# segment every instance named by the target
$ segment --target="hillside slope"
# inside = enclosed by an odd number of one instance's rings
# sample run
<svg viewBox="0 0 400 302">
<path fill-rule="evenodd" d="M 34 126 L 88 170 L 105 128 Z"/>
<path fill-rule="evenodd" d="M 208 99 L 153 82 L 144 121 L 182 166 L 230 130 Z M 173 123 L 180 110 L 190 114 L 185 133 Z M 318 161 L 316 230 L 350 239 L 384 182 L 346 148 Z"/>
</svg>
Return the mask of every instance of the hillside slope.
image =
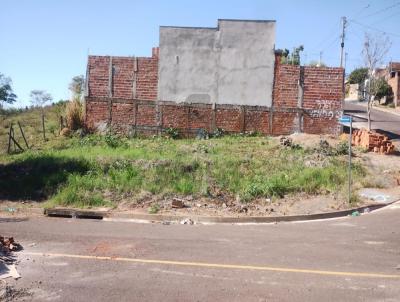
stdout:
<svg viewBox="0 0 400 302">
<path fill-rule="evenodd" d="M 8 136 L 10 129 L 10 125 L 13 124 L 15 136 L 19 144 L 25 148 L 25 145 L 18 126 L 17 123 L 19 121 L 22 127 L 29 145 L 35 147 L 39 147 L 44 143 L 43 138 L 43 134 L 41 120 L 41 108 L 30 108 L 26 110 L 24 109 L 17 111 L 8 111 L 0 113 L 0 154 L 6 153 L 8 146 Z M 60 102 L 44 107 L 45 115 L 45 124 L 46 138 L 50 141 L 54 140 L 58 135 L 59 131 L 59 120 L 61 115 L 64 115 L 65 109 L 65 102 Z"/>
</svg>

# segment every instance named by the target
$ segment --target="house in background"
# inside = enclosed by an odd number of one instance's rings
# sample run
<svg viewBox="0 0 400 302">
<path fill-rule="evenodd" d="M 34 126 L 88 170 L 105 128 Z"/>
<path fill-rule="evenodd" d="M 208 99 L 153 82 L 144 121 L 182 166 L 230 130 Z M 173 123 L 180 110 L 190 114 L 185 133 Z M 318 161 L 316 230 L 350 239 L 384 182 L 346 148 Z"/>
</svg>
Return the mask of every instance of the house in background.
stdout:
<svg viewBox="0 0 400 302">
<path fill-rule="evenodd" d="M 393 103 L 396 107 L 400 105 L 400 62 L 390 62 L 386 67 L 378 68 L 374 70 L 373 74 L 375 78 L 384 78 L 388 83 L 391 86 L 393 94 Z"/>
<path fill-rule="evenodd" d="M 396 107 L 400 105 L 400 62 L 390 62 L 390 63 L 387 69 L 387 75 L 386 80 L 387 78 L 388 84 L 392 87 L 393 95 L 393 103 L 394 103 Z"/>
</svg>

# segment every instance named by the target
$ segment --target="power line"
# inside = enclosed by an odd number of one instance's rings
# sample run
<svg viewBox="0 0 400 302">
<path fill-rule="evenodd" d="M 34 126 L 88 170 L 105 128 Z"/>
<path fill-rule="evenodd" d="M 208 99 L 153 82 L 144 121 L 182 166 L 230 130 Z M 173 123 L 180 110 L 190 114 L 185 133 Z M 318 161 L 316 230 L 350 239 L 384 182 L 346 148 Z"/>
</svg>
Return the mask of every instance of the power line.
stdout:
<svg viewBox="0 0 400 302">
<path fill-rule="evenodd" d="M 389 19 L 400 14 L 400 12 L 395 12 L 395 13 L 380 19 L 377 21 L 372 24 L 374 25 L 380 23 Z"/>
<path fill-rule="evenodd" d="M 321 51 L 325 50 L 331 46 L 335 43 L 339 41 L 341 37 L 342 36 L 337 36 L 330 44 L 325 47 L 321 49 Z"/>
<path fill-rule="evenodd" d="M 337 22 L 335 22 L 334 27 L 333 26 L 326 37 L 321 40 L 320 41 L 318 44 L 315 44 L 315 47 L 312 47 L 311 50 L 318 50 L 318 48 L 326 44 L 327 40 L 328 42 L 332 36 L 337 30 L 339 24 L 340 24 L 337 20 Z"/>
<path fill-rule="evenodd" d="M 400 37 L 400 35 L 395 33 L 387 32 L 383 30 L 376 28 L 372 26 L 361 23 L 353 19 L 349 20 L 349 21 L 360 26 L 368 28 L 372 30 L 374 30 L 385 34 L 390 35 L 397 37 Z"/>
<path fill-rule="evenodd" d="M 362 8 L 351 17 L 352 18 L 356 17 L 358 15 L 364 10 L 369 8 L 370 6 L 370 4 L 367 4 L 366 6 Z"/>
<path fill-rule="evenodd" d="M 381 13 L 393 8 L 399 5 L 400 5 L 400 1 L 398 2 L 397 2 L 385 8 L 379 10 L 366 16 L 362 17 L 363 18 L 367 18 L 373 16 L 374 16 Z"/>
</svg>

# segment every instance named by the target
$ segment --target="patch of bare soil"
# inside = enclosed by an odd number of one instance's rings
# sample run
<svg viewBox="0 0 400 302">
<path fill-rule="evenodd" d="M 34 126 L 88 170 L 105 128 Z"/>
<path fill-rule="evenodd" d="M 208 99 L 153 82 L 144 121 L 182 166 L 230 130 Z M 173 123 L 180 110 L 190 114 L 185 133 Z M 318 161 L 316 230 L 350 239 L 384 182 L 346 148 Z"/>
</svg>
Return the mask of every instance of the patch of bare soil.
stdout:
<svg viewBox="0 0 400 302">
<path fill-rule="evenodd" d="M 355 161 L 358 161 L 360 163 L 367 169 L 368 173 L 363 182 L 363 187 L 368 187 L 384 189 L 392 189 L 396 190 L 400 185 L 400 155 L 396 152 L 392 154 L 384 155 L 371 152 L 365 153 L 355 153 Z"/>
<path fill-rule="evenodd" d="M 20 201 L 0 200 L 0 219 L 15 218 L 37 217 L 43 215 L 43 210 L 38 208 L 42 206 L 35 201 L 25 201 L 27 200 Z"/>
<path fill-rule="evenodd" d="M 121 204 L 117 210 L 122 211 L 132 211 L 138 213 L 148 213 L 151 208 L 157 208 L 157 214 L 180 215 L 212 216 L 227 217 L 260 216 L 275 216 L 298 215 L 321 213 L 342 210 L 375 203 L 374 201 L 365 199 L 358 202 L 350 204 L 337 198 L 337 196 L 331 195 L 312 196 L 305 194 L 298 194 L 294 196 L 286 196 L 285 198 L 272 200 L 267 198 L 261 198 L 249 203 L 244 203 L 237 199 L 229 198 L 214 199 L 205 197 L 196 199 L 191 196 L 181 198 L 179 197 L 164 197 L 164 198 L 153 196 L 143 199 L 138 203 L 131 204 L 127 203 Z M 182 207 L 175 207 L 176 201 L 182 204 Z"/>
<path fill-rule="evenodd" d="M 335 147 L 341 140 L 334 136 L 330 135 L 313 135 L 302 133 L 295 133 L 288 136 L 291 140 L 292 140 L 293 144 L 297 144 L 304 148 L 314 148 L 318 146 L 321 140 L 327 141 L 328 142 L 330 146 Z M 281 137 L 277 137 L 278 140 Z"/>
<path fill-rule="evenodd" d="M 0 280 L 0 301 L 6 302 L 17 301 L 27 301 L 31 300 L 29 299 L 32 295 L 28 290 L 23 288 L 19 289 L 18 290 L 15 286 L 9 285 L 3 280 Z"/>
</svg>

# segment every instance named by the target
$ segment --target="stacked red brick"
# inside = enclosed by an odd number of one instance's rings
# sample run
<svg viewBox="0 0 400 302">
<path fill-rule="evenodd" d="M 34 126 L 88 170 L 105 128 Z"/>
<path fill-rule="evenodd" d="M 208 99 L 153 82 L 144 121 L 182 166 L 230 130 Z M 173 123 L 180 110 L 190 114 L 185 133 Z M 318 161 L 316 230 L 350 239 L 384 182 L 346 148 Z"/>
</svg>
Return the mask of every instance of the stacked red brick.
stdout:
<svg viewBox="0 0 400 302">
<path fill-rule="evenodd" d="M 374 131 L 369 131 L 365 129 L 355 130 L 352 136 L 352 144 L 356 146 L 360 146 L 377 153 L 385 154 L 389 154 L 393 152 L 395 147 L 394 146 L 387 136 L 378 133 Z"/>
</svg>

